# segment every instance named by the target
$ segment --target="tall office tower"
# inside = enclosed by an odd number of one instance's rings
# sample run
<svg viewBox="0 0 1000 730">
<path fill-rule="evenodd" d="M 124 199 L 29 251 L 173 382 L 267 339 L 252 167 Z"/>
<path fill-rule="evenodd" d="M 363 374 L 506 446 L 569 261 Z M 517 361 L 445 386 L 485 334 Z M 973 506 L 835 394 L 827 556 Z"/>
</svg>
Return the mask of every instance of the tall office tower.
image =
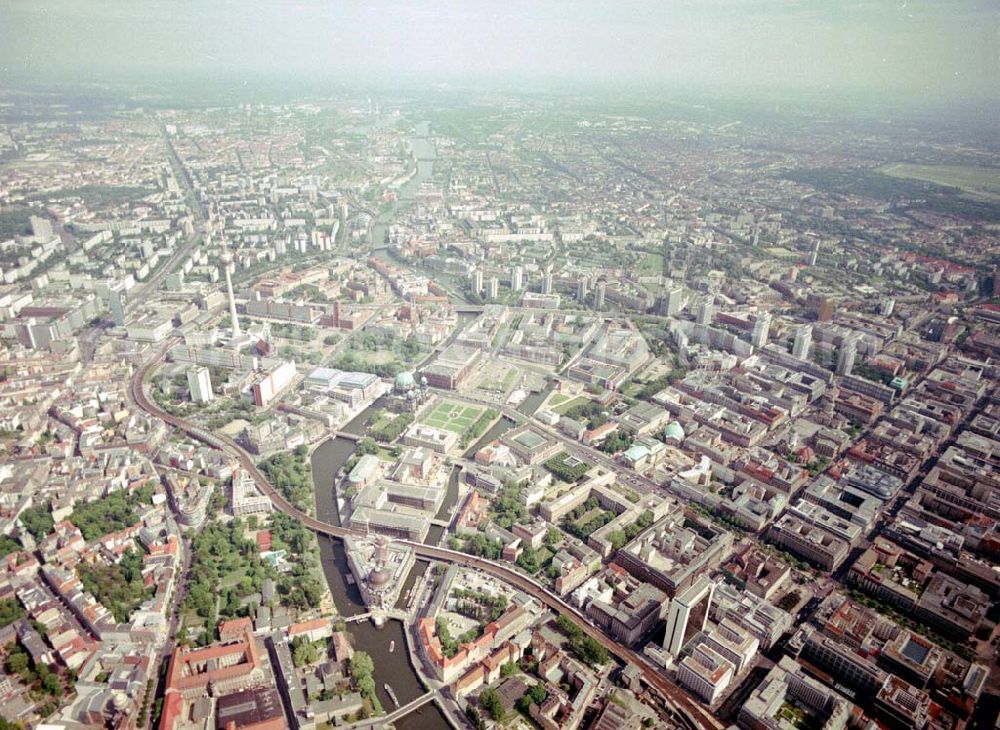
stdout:
<svg viewBox="0 0 1000 730">
<path fill-rule="evenodd" d="M 697 312 L 697 324 L 702 325 L 711 325 L 714 317 L 714 298 L 710 295 L 703 298 L 699 304 Z"/>
<path fill-rule="evenodd" d="M 691 586 L 673 598 L 670 603 L 663 648 L 676 657 L 695 634 L 704 629 L 708 616 L 714 592 L 715 585 L 708 577 L 703 575 L 696 580 Z"/>
<path fill-rule="evenodd" d="M 33 238 L 38 241 L 46 242 L 53 237 L 53 229 L 51 221 L 45 218 L 32 215 L 29 219 Z"/>
<path fill-rule="evenodd" d="M 211 380 L 210 373 L 207 367 L 201 367 L 191 368 L 187 373 L 187 380 L 192 401 L 196 403 L 206 403 L 212 401 L 214 397 Z"/>
<path fill-rule="evenodd" d="M 578 282 L 577 287 L 577 299 L 578 303 L 584 303 L 588 294 L 589 284 L 589 278 L 583 275 Z"/>
<path fill-rule="evenodd" d="M 810 266 L 815 266 L 817 262 L 819 250 L 820 245 L 818 241 L 814 245 L 811 251 L 808 262 Z"/>
<path fill-rule="evenodd" d="M 548 295 L 552 293 L 553 287 L 553 276 L 551 272 L 549 272 L 544 274 L 542 281 L 541 288 L 541 293 Z"/>
<path fill-rule="evenodd" d="M 473 293 L 478 295 L 482 293 L 483 287 L 483 272 L 481 269 L 477 269 L 472 272 L 471 279 L 471 286 Z"/>
<path fill-rule="evenodd" d="M 666 292 L 666 306 L 665 315 L 671 316 L 681 311 L 683 307 L 683 289 L 680 287 L 671 287 Z"/>
<path fill-rule="evenodd" d="M 239 337 L 241 334 L 231 276 L 231 267 L 234 261 L 233 256 L 228 247 L 224 245 L 220 257 L 225 276 L 232 328 L 232 333 L 234 338 Z"/>
<path fill-rule="evenodd" d="M 843 340 L 838 352 L 838 358 L 836 368 L 836 374 L 843 376 L 851 374 L 854 366 L 857 350 L 857 336 L 851 335 Z"/>
<path fill-rule="evenodd" d="M 486 295 L 488 299 L 495 300 L 498 298 L 499 286 L 499 282 L 497 277 L 491 277 L 487 284 Z"/>
<path fill-rule="evenodd" d="M 512 268 L 510 278 L 510 286 L 512 291 L 517 292 L 521 291 L 523 286 L 523 270 L 521 266 L 517 265 Z"/>
<path fill-rule="evenodd" d="M 894 298 L 889 297 L 882 300 L 880 308 L 880 314 L 884 317 L 891 317 L 894 310 L 895 302 Z"/>
<path fill-rule="evenodd" d="M 606 288 L 606 283 L 602 281 L 597 283 L 595 293 L 595 309 L 603 309 L 605 304 Z"/>
<path fill-rule="evenodd" d="M 767 344 L 770 324 L 771 320 L 771 315 L 767 312 L 763 312 L 758 315 L 753 328 L 751 339 L 751 343 L 757 348 L 762 348 Z"/>
<path fill-rule="evenodd" d="M 109 307 L 113 321 L 116 326 L 121 327 L 125 325 L 126 294 L 124 284 L 117 282 L 109 287 Z"/>
<path fill-rule="evenodd" d="M 812 330 L 812 326 L 808 324 L 804 324 L 797 328 L 795 335 L 792 352 L 794 357 L 804 360 L 808 358 L 811 345 Z"/>
</svg>

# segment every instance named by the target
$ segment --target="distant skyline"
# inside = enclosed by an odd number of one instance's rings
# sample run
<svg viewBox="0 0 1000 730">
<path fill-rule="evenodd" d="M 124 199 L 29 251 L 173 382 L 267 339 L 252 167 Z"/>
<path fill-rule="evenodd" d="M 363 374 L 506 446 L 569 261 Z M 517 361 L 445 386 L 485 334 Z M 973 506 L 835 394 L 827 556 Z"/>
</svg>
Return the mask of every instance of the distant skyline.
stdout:
<svg viewBox="0 0 1000 730">
<path fill-rule="evenodd" d="M 660 85 L 665 87 L 884 94 L 931 100 L 938 98 L 982 100 L 1000 98 L 1000 4 L 992 0 L 668 0 L 648 2 L 434 0 L 421 2 L 345 1 L 184 0 L 140 2 L 60 0 L 8 0 L 0 5 L 0 83 L 26 79 L 83 81 L 162 80 L 181 75 L 255 78 L 287 76 L 307 80 L 444 83 L 530 83 L 551 86 L 589 84 L 616 87 Z"/>
</svg>

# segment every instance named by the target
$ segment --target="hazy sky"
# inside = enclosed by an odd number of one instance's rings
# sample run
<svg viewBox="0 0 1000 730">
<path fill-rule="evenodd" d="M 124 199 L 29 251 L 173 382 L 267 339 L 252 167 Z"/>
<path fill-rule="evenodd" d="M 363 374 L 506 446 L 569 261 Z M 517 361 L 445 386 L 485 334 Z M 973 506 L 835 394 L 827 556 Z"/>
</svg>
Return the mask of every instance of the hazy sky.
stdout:
<svg viewBox="0 0 1000 730">
<path fill-rule="evenodd" d="M 265 73 L 391 80 L 494 81 L 594 82 L 619 86 L 631 83 L 693 86 L 852 90 L 954 97 L 1000 97 L 1000 0 L 535 0 L 422 0 L 410 2 L 335 0 L 172 0 L 0 0 L 0 79 L 26 76 L 92 78 L 148 75 L 152 79 L 179 72 L 252 77 Z"/>
</svg>

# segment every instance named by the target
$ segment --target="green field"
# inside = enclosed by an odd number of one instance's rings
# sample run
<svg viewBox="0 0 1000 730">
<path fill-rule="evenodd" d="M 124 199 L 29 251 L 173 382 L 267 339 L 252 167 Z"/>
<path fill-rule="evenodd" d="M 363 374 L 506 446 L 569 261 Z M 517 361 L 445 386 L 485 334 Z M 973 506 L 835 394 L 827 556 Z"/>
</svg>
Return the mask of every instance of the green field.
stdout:
<svg viewBox="0 0 1000 730">
<path fill-rule="evenodd" d="M 643 273 L 660 274 L 663 269 L 663 258 L 661 254 L 650 253 L 646 253 L 639 267 Z"/>
<path fill-rule="evenodd" d="M 913 179 L 961 189 L 966 192 L 992 200 L 1000 201 L 1000 168 L 954 165 L 936 165 L 894 164 L 883 168 L 879 171 L 895 178 Z"/>
<path fill-rule="evenodd" d="M 450 401 L 444 401 L 434 406 L 432 410 L 421 419 L 426 424 L 436 428 L 448 430 L 463 436 L 471 427 L 485 410 L 481 407 L 455 403 Z"/>
<path fill-rule="evenodd" d="M 551 410 L 558 414 L 563 415 L 572 409 L 578 406 L 583 405 L 589 402 L 588 398 L 581 396 L 576 396 L 578 397 L 569 398 L 557 404 L 551 404 Z"/>
</svg>

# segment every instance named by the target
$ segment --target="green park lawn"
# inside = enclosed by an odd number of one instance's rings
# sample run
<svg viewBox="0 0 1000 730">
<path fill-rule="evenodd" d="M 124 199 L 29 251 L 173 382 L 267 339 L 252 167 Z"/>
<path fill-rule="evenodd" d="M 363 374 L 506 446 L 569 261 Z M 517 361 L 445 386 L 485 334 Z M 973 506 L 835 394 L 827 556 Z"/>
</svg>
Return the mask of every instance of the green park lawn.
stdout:
<svg viewBox="0 0 1000 730">
<path fill-rule="evenodd" d="M 432 427 L 451 431 L 461 436 L 467 432 L 485 410 L 480 407 L 460 404 L 449 401 L 444 401 L 434 406 L 432 410 L 422 418 L 423 422 Z"/>
</svg>

